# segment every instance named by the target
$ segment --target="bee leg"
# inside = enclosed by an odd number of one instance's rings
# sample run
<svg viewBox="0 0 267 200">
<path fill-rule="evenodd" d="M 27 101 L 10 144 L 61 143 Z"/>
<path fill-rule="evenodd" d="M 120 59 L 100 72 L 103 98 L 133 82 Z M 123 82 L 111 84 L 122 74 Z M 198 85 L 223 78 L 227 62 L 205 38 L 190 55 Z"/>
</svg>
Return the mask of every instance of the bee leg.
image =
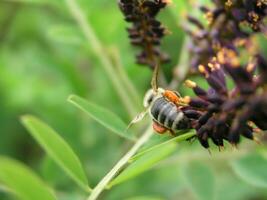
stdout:
<svg viewBox="0 0 267 200">
<path fill-rule="evenodd" d="M 144 118 L 147 113 L 147 108 L 146 110 L 137 115 L 129 124 L 126 129 L 126 131 L 134 124 L 138 123 L 140 121 Z"/>
<path fill-rule="evenodd" d="M 160 134 L 164 134 L 167 130 L 166 128 L 154 121 L 153 122 L 153 127 L 154 131 Z"/>
</svg>

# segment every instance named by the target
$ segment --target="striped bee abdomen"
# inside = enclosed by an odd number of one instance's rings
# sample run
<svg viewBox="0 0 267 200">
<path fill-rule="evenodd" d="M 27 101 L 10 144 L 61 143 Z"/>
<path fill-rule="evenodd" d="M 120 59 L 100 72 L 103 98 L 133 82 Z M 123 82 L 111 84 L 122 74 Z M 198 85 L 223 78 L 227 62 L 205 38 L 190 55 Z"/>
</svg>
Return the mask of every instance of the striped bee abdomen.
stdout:
<svg viewBox="0 0 267 200">
<path fill-rule="evenodd" d="M 150 113 L 153 118 L 157 123 L 170 130 L 175 131 L 189 128 L 189 120 L 179 108 L 173 103 L 168 100 L 164 97 L 160 97 L 154 101 L 150 109 Z"/>
</svg>

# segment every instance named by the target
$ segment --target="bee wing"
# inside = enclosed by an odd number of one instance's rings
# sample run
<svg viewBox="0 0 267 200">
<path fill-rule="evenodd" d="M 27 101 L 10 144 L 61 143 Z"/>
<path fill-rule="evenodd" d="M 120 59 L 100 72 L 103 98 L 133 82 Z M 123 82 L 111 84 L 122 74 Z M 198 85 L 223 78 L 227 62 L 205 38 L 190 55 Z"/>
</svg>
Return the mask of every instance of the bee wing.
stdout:
<svg viewBox="0 0 267 200">
<path fill-rule="evenodd" d="M 144 118 L 148 111 L 149 110 L 146 110 L 142 112 L 137 115 L 129 124 L 126 129 L 127 130 L 134 124 L 139 122 Z"/>
</svg>

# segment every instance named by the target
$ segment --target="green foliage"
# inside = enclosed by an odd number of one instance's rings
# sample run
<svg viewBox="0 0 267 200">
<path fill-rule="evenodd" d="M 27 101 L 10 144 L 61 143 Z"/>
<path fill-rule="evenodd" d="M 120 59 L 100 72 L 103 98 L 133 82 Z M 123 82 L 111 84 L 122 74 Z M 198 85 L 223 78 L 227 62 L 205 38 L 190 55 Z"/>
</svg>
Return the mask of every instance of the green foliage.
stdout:
<svg viewBox="0 0 267 200">
<path fill-rule="evenodd" d="M 36 118 L 32 116 L 22 116 L 22 122 L 29 132 L 36 140 L 42 147 L 46 152 L 65 172 L 84 189 L 87 191 L 89 190 L 88 183 L 85 173 L 80 162 L 78 158 L 68 144 L 51 128 L 43 122 Z"/>
<path fill-rule="evenodd" d="M 183 171 L 183 173 L 188 184 L 190 188 L 194 193 L 198 200 L 213 200 L 215 197 L 215 180 L 214 175 L 211 169 L 206 165 L 200 162 L 194 161 L 195 162 L 190 162 L 185 165 Z"/>
<path fill-rule="evenodd" d="M 69 25 L 56 25 L 52 27 L 51 27 L 48 32 L 48 37 L 49 37 L 56 42 L 65 44 L 74 45 L 80 45 L 84 42 L 79 31 L 77 31 L 77 27 Z"/>
<path fill-rule="evenodd" d="M 249 184 L 259 187 L 267 188 L 267 170 L 266 172 L 267 167 L 267 159 L 262 155 L 258 153 L 253 153 L 255 154 L 251 154 L 244 156 L 241 158 L 232 162 L 232 167 L 234 171 L 241 179 L 245 181 Z"/>
<path fill-rule="evenodd" d="M 130 166 L 126 168 L 123 172 L 110 183 L 108 187 L 110 188 L 111 187 L 118 184 L 135 177 L 146 171 L 152 167 L 157 163 L 165 158 L 175 151 L 176 147 L 176 142 L 172 142 L 167 145 L 156 148 L 156 151 L 151 151 L 147 152 L 132 163 L 130 163 Z"/>
<path fill-rule="evenodd" d="M 130 159 L 131 162 L 136 160 L 143 156 L 144 155 L 153 152 L 157 153 L 159 150 L 165 147 L 167 147 L 172 144 L 176 142 L 180 142 L 192 137 L 193 136 L 196 134 L 194 132 L 190 132 L 188 133 L 184 133 L 184 134 L 171 139 L 164 142 L 160 143 L 148 148 L 141 151 Z"/>
<path fill-rule="evenodd" d="M 85 200 L 89 189 L 86 174 L 88 174 L 91 186 L 96 186 L 133 146 L 142 136 L 144 128 L 149 124 L 145 121 L 131 132 L 125 131 L 131 116 L 143 111 L 138 106 L 142 103 L 138 96 L 142 97 L 150 86 L 151 70 L 134 64 L 134 49 L 130 46 L 125 29 L 127 25 L 119 11 L 116 1 L 104 0 L 74 0 L 79 6 L 78 14 L 84 16 L 85 22 L 82 26 L 65 3 L 71 1 L 37 0 L 0 0 L 0 125 L 1 129 L 0 152 L 5 157 L 0 157 L 0 181 L 5 187 L 0 187 L 0 199 L 13 200 L 13 194 L 24 200 L 56 200 L 52 190 L 42 182 L 49 182 L 59 200 Z M 217 148 L 211 147 L 212 157 L 195 142 L 185 141 L 196 133 L 188 132 L 174 138 L 164 135 L 154 135 L 147 139 L 129 159 L 124 160 L 125 164 L 116 171 L 116 177 L 104 185 L 104 189 L 111 188 L 102 193 L 101 199 L 110 200 L 124 199 L 133 200 L 188 199 L 242 200 L 267 198 L 266 185 L 266 158 L 260 154 L 246 152 L 257 150 L 258 146 L 244 141 L 236 151 L 227 146 L 226 152 L 218 152 Z M 178 25 L 185 23 L 184 14 L 190 12 L 199 18 L 204 19 L 200 12 L 193 10 L 190 1 L 173 0 L 173 4 L 160 14 L 160 19 L 172 33 L 162 40 L 162 46 L 172 57 L 172 63 L 163 67 L 168 82 L 172 76 L 174 67 L 178 62 L 187 65 L 188 49 L 183 49 L 184 32 Z M 27 115 L 22 118 L 23 124 L 48 155 L 43 155 L 36 143 L 26 132 L 19 122 L 18 118 L 26 113 L 34 113 L 58 131 L 58 133 L 37 118 Z M 100 45 L 100 50 L 95 48 L 95 42 L 85 36 L 84 26 L 89 26 Z M 192 95 L 192 92 L 181 84 L 175 86 L 182 95 Z M 189 77 L 206 90 L 209 86 L 199 77 Z M 262 52 L 266 54 L 266 38 L 257 37 Z M 74 94 L 67 100 L 84 112 L 79 112 L 71 105 L 65 101 L 70 94 Z M 29 168 L 7 157 L 16 158 L 26 163 Z M 83 190 L 79 189 L 73 185 L 72 178 Z M 36 172 L 43 180 L 38 179 L 32 171 Z M 211 2 L 207 0 L 201 1 L 206 5 Z M 88 101 L 78 96 L 87 97 Z M 77 156 L 71 148 L 75 149 Z M 263 141 L 263 147 L 267 143 Z"/>
<path fill-rule="evenodd" d="M 14 192 L 17 196 L 23 200 L 34 200 L 38 199 L 43 200 L 56 200 L 55 196 L 50 188 L 47 187 L 34 172 L 33 173 L 30 169 L 19 162 L 5 157 L 0 157 L 0 181 L 4 183 L 9 189 L 10 187 L 11 192 Z"/>
<path fill-rule="evenodd" d="M 126 131 L 127 125 L 117 116 L 113 113 L 92 103 L 87 101 L 84 99 L 74 95 L 71 95 L 67 100 L 80 109 L 85 112 L 91 117 L 99 123 L 101 124 L 113 132 L 119 135 L 128 139 L 133 140 L 136 138 L 128 132 Z"/>
</svg>

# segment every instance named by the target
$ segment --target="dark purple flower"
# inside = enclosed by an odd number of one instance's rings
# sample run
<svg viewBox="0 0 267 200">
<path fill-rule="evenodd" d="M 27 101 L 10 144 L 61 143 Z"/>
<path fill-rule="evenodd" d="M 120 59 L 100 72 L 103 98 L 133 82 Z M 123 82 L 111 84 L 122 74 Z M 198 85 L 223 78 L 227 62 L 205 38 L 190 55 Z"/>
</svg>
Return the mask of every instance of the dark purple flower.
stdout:
<svg viewBox="0 0 267 200">
<path fill-rule="evenodd" d="M 237 144 L 240 140 L 241 136 L 251 139 L 255 139 L 253 130 L 267 130 L 267 92 L 266 88 L 267 84 L 267 62 L 261 56 L 257 55 L 252 62 L 245 66 L 241 65 L 238 61 L 238 57 L 234 51 L 229 49 L 222 49 L 213 61 L 206 66 L 200 66 L 199 70 L 203 75 L 210 86 L 209 91 L 204 90 L 194 82 L 187 80 L 185 84 L 193 90 L 197 96 L 194 98 L 188 97 L 183 100 L 190 106 L 184 108 L 184 112 L 190 119 L 193 112 L 197 112 L 199 115 L 192 120 L 192 126 L 197 130 L 197 137 L 200 142 L 205 148 L 209 148 L 209 138 L 218 146 L 224 146 L 224 140 L 228 141 L 233 144 Z M 228 89 L 225 79 L 228 75 L 236 85 L 233 89 Z M 259 71 L 257 75 L 255 75 L 256 66 Z"/>
<path fill-rule="evenodd" d="M 160 63 L 164 63 L 169 61 L 169 56 L 161 51 L 159 47 L 161 38 L 164 36 L 166 31 L 159 21 L 155 19 L 160 10 L 166 6 L 168 2 L 167 0 L 120 0 L 119 5 L 125 17 L 125 21 L 132 22 L 132 27 L 127 29 L 129 34 L 129 38 L 131 39 L 131 43 L 136 46 L 141 46 L 142 50 L 136 57 L 139 64 L 147 65 L 153 68 Z"/>
<path fill-rule="evenodd" d="M 212 9 L 203 6 L 200 8 L 207 18 L 209 25 L 205 26 L 196 18 L 189 16 L 188 19 L 190 23 L 194 25 L 197 29 L 196 31 L 192 31 L 188 28 L 186 28 L 188 33 L 192 39 L 192 43 L 190 46 L 192 57 L 191 63 L 194 69 L 197 69 L 200 64 L 207 65 L 211 61 L 212 57 L 216 56 L 217 52 L 224 48 L 235 50 L 237 53 L 237 47 L 242 46 L 247 47 L 246 44 L 251 42 L 251 36 L 258 32 L 267 34 L 267 27 L 265 21 L 267 17 L 267 4 L 266 0 L 213 0 L 214 8 Z M 252 30 L 248 30 L 249 27 Z"/>
</svg>

